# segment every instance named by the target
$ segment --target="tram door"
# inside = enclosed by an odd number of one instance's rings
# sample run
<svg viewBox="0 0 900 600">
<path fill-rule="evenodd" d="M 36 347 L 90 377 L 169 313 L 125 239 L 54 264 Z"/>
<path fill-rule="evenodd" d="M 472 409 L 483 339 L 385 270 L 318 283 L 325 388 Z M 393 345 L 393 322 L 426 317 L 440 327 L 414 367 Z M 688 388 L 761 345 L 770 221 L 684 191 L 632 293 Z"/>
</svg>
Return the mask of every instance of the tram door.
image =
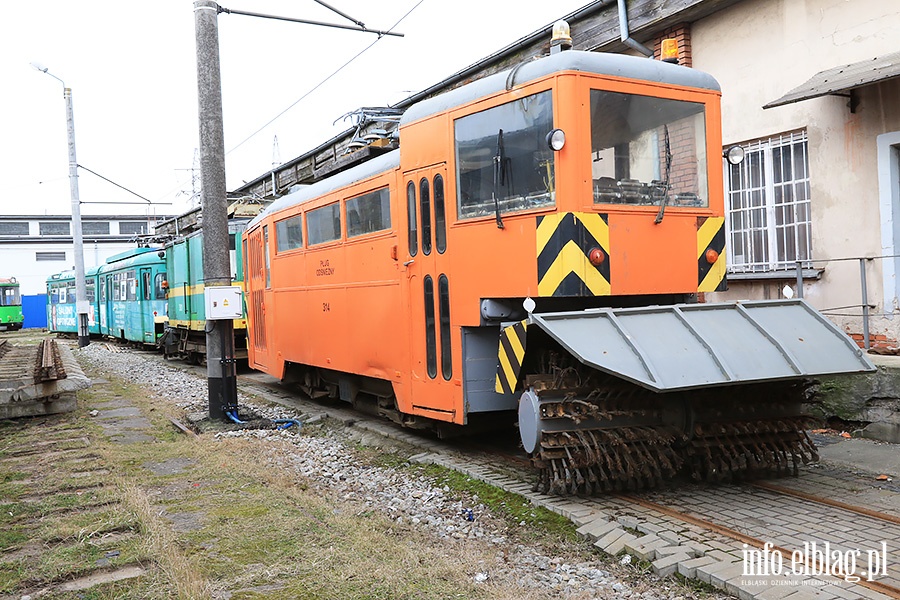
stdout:
<svg viewBox="0 0 900 600">
<path fill-rule="evenodd" d="M 120 292 L 112 275 L 105 275 L 106 299 L 106 319 L 105 324 L 101 331 L 105 335 L 117 336 L 118 332 L 114 330 L 116 321 L 114 313 L 114 308 L 116 296 Z"/>
<path fill-rule="evenodd" d="M 249 294 L 248 302 L 248 351 L 251 364 L 263 368 L 269 366 L 270 325 L 267 321 L 271 316 L 267 310 L 272 301 L 270 270 L 269 227 L 265 225 L 250 233 L 244 243 L 243 253 L 246 263 L 245 277 L 247 278 Z"/>
<path fill-rule="evenodd" d="M 150 343 L 155 341 L 155 314 L 152 308 L 152 303 L 154 291 L 153 286 L 151 268 L 140 268 L 140 279 L 139 298 L 141 309 L 141 324 L 142 338 L 145 343 Z"/>
<path fill-rule="evenodd" d="M 99 332 L 102 334 L 106 334 L 108 330 L 107 305 L 108 301 L 108 282 L 109 276 L 102 275 L 98 277 L 98 284 L 99 301 L 98 305 L 99 311 Z"/>
<path fill-rule="evenodd" d="M 447 224 L 445 199 L 446 163 L 404 173 L 404 183 L 408 228 L 407 251 L 406 255 L 407 295 L 410 332 L 412 377 L 410 386 L 412 406 L 414 412 L 442 420 L 451 420 L 460 404 L 454 400 L 461 389 L 450 384 L 453 377 L 452 350 L 454 343 L 451 339 L 449 292 L 449 256 L 447 252 Z"/>
</svg>

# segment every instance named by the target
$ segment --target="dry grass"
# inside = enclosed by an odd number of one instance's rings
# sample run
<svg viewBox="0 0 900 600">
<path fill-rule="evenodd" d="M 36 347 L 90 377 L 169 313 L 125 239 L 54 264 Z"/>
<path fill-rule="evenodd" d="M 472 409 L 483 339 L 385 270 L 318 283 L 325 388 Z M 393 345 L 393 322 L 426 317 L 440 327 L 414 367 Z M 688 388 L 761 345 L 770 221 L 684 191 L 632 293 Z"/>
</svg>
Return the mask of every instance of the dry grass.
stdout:
<svg viewBox="0 0 900 600">
<path fill-rule="evenodd" d="M 423 528 L 400 524 L 375 509 L 317 488 L 314 483 L 275 465 L 290 463 L 278 458 L 296 450 L 291 445 L 232 438 L 217 440 L 207 434 L 192 438 L 176 432 L 167 419 L 182 416 L 170 404 L 147 397 L 145 390 L 103 374 L 109 381 L 81 394 L 79 411 L 41 422 L 24 420 L 0 426 L 0 597 L 46 588 L 99 569 L 96 562 L 114 549 L 121 554 L 109 560 L 109 568 L 138 564 L 147 570 L 139 579 L 97 586 L 75 595 L 50 591 L 42 600 L 80 597 L 91 600 L 172 598 L 205 600 L 229 594 L 232 600 L 291 599 L 544 599 L 549 591 L 524 589 L 503 566 L 503 560 L 514 560 L 495 545 L 479 539 L 444 539 Z M 136 406 L 151 423 L 152 443 L 118 444 L 110 441 L 88 411 L 111 399 Z M 563 543 L 558 526 L 541 533 L 545 517 L 529 523 L 526 543 L 561 542 L 547 551 L 575 562 L 595 558 L 586 547 Z M 38 453 L 24 460 L 12 458 L 15 452 L 32 447 L 37 432 L 46 440 L 58 440 L 72 452 L 63 460 Z M 177 460 L 184 468 L 164 472 L 148 470 L 149 464 Z M 73 472 L 103 469 L 108 475 L 72 478 Z M 89 445 L 81 449 L 67 439 L 88 438 Z M 475 583 L 476 572 L 488 574 L 487 582 Z M 485 489 L 474 490 L 487 499 Z M 499 515 L 498 526 L 509 516 Z M 528 518 L 516 512 L 514 520 Z"/>
<path fill-rule="evenodd" d="M 180 600 L 203 600 L 211 598 L 211 586 L 200 573 L 195 563 L 180 551 L 178 539 L 166 523 L 160 520 L 157 510 L 153 508 L 145 491 L 137 486 L 134 482 L 123 484 L 121 494 L 123 505 L 134 513 L 140 526 L 143 540 L 149 555 L 153 557 L 157 565 L 162 571 L 166 580 L 173 585 Z"/>
</svg>

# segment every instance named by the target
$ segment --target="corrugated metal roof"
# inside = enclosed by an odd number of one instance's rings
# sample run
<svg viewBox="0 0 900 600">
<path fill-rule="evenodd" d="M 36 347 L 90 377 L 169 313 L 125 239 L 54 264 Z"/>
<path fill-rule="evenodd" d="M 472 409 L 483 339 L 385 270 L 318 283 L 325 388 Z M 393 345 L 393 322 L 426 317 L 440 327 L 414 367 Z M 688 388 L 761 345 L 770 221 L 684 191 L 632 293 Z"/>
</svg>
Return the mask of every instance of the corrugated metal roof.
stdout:
<svg viewBox="0 0 900 600">
<path fill-rule="evenodd" d="M 532 314 L 529 322 L 540 327 L 583 363 L 655 391 L 669 391 L 834 374 L 869 372 L 875 369 L 859 347 L 838 328 L 801 299 L 667 306 L 620 309 L 597 309 L 575 312 Z"/>
<path fill-rule="evenodd" d="M 900 76 L 900 51 L 866 60 L 836 67 L 820 72 L 803 84 L 792 90 L 780 98 L 763 106 L 764 109 L 780 106 L 830 94 L 836 94 Z"/>
</svg>

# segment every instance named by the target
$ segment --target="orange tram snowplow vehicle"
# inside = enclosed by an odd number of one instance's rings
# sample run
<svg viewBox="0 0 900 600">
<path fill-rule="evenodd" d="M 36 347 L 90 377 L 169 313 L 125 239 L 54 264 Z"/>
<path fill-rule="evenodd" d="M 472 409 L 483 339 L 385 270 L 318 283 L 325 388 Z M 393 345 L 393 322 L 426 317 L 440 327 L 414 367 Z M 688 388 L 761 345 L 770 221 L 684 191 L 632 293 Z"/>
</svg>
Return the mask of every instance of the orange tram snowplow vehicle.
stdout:
<svg viewBox="0 0 900 600">
<path fill-rule="evenodd" d="M 399 148 L 277 200 L 249 225 L 243 238 L 248 301 L 249 365 L 300 386 L 313 396 L 337 397 L 411 427 L 433 427 L 443 434 L 518 424 L 523 446 L 539 471 L 538 490 L 567 494 L 651 486 L 685 471 L 699 479 L 795 472 L 799 463 L 816 457 L 803 411 L 812 375 L 869 371 L 874 367 L 845 334 L 801 300 L 698 304 L 698 294 L 724 289 L 726 267 L 719 87 L 710 75 L 682 66 L 621 55 L 565 51 L 487 77 L 411 106 L 401 118 Z"/>
</svg>

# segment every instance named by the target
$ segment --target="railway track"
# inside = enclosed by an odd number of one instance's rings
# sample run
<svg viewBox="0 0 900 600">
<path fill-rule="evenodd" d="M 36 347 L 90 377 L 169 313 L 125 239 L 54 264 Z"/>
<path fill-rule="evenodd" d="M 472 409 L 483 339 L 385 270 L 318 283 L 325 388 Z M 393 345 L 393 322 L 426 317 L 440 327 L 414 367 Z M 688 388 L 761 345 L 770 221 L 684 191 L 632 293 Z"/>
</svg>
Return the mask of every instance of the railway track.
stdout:
<svg viewBox="0 0 900 600">
<path fill-rule="evenodd" d="M 12 418 L 59 413 L 74 410 L 76 405 L 75 392 L 90 386 L 90 380 L 85 376 L 67 348 L 50 339 L 44 339 L 39 342 L 20 345 L 13 344 L 8 340 L 0 340 L 0 418 Z"/>
</svg>

